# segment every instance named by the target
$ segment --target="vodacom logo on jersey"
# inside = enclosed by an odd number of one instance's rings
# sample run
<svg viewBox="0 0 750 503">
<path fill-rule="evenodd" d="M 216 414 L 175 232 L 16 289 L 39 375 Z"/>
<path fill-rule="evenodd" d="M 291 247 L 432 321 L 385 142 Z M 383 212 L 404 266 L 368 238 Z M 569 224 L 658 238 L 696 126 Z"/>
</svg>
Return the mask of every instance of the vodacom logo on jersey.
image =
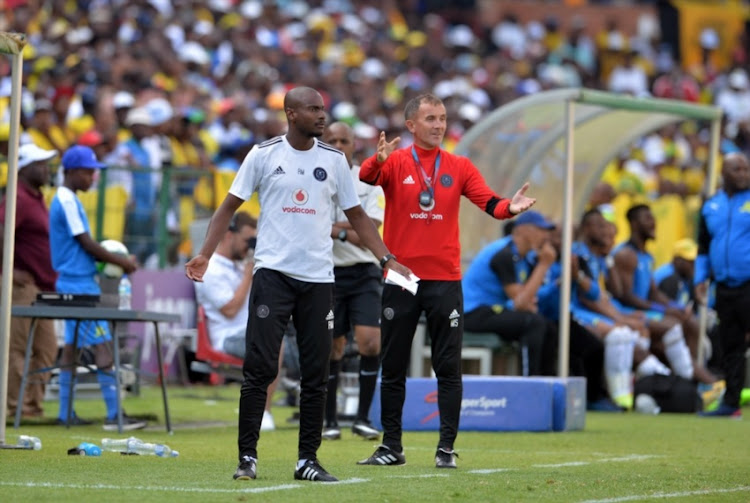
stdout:
<svg viewBox="0 0 750 503">
<path fill-rule="evenodd" d="M 302 207 L 309 201 L 309 195 L 305 189 L 300 188 L 294 190 L 291 195 L 291 200 L 296 206 L 289 207 L 284 205 L 281 210 L 285 213 L 307 214 L 315 215 L 317 211 L 313 208 L 306 208 Z"/>
</svg>

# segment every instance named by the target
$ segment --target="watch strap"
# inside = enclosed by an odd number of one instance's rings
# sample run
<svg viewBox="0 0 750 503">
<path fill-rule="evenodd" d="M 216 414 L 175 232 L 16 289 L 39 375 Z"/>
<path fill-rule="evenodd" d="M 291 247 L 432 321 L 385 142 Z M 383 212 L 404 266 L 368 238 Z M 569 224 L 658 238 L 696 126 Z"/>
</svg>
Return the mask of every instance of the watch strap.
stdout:
<svg viewBox="0 0 750 503">
<path fill-rule="evenodd" d="M 384 268 L 387 262 L 392 259 L 395 260 L 396 258 L 393 254 L 389 253 L 388 253 L 379 260 L 381 268 Z"/>
</svg>

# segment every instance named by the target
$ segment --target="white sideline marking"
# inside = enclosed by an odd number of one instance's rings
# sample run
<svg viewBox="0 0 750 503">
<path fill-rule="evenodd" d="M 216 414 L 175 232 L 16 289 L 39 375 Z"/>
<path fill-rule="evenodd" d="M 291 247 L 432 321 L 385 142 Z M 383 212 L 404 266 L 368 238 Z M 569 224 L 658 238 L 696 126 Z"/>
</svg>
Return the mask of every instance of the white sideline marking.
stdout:
<svg viewBox="0 0 750 503">
<path fill-rule="evenodd" d="M 510 471 L 514 469 L 508 468 L 498 468 L 496 469 L 478 469 L 470 470 L 466 473 L 479 474 L 490 474 Z"/>
<path fill-rule="evenodd" d="M 614 462 L 620 462 L 640 460 L 651 459 L 651 458 L 662 457 L 655 455 L 628 455 L 619 457 L 607 458 L 589 461 L 577 461 L 553 464 L 536 464 L 531 466 L 535 468 L 553 468 L 566 467 L 583 466 L 595 463 Z"/>
<path fill-rule="evenodd" d="M 225 493 L 229 494 L 244 493 L 261 493 L 302 488 L 306 486 L 302 484 L 284 484 L 276 486 L 231 489 L 211 488 L 168 487 L 158 486 L 124 486 L 105 484 L 72 484 L 40 482 L 10 482 L 0 481 L 0 486 L 10 486 L 36 488 L 75 489 L 113 490 L 122 491 L 130 490 L 143 491 L 162 491 L 189 493 Z M 369 482 L 369 479 L 354 478 L 331 483 L 325 483 L 335 485 L 352 484 L 365 482 Z"/>
<path fill-rule="evenodd" d="M 750 486 L 740 486 L 742 487 L 720 489 L 722 488 L 679 492 L 671 493 L 658 493 L 639 495 L 628 496 L 611 498 L 594 500 L 586 500 L 581 503 L 614 503 L 631 501 L 657 499 L 676 498 L 724 493 L 741 492 L 750 491 Z"/>
<path fill-rule="evenodd" d="M 385 478 L 402 479 L 425 478 L 446 477 L 450 476 L 447 474 L 423 474 L 419 475 L 405 475 L 389 476 Z"/>
</svg>

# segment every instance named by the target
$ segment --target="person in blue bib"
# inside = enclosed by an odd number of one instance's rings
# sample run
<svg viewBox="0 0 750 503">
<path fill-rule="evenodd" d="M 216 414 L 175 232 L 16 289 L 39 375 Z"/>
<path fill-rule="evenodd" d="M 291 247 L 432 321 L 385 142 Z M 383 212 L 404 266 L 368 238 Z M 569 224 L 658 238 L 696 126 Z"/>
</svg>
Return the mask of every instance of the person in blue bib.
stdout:
<svg viewBox="0 0 750 503">
<path fill-rule="evenodd" d="M 655 238 L 655 219 L 649 206 L 644 204 L 636 204 L 625 213 L 632 231 L 629 240 L 616 246 L 612 252 L 613 261 L 607 286 L 615 298 L 613 302 L 621 312 L 640 313 L 645 319 L 651 335 L 651 351 L 658 355 L 662 354 L 677 376 L 707 384 L 718 382 L 717 378 L 705 368 L 702 362 L 695 362 L 699 340 L 698 326 L 690 306 L 681 306 L 670 299 L 658 289 L 653 277 L 654 260 L 651 254 L 646 251 L 646 242 Z"/>
<path fill-rule="evenodd" d="M 63 155 L 61 161 L 65 179 L 53 199 L 50 208 L 50 244 L 52 265 L 58 276 L 55 287 L 58 292 L 76 294 L 101 294 L 101 289 L 96 280 L 96 261 L 118 264 L 128 275 L 137 269 L 136 263 L 127 257 L 109 252 L 91 237 L 88 219 L 80 200 L 76 195 L 76 191 L 87 191 L 93 184 L 95 171 L 106 166 L 98 161 L 92 149 L 86 146 L 76 145 L 68 149 Z M 69 392 L 74 362 L 74 337 L 77 329 L 77 348 L 92 347 L 97 367 L 97 377 L 107 409 L 104 430 L 117 430 L 118 405 L 116 391 L 117 382 L 112 370 L 113 360 L 110 345 L 111 337 L 107 322 L 90 320 L 84 321 L 68 320 L 65 324 L 65 341 L 60 361 L 61 369 L 59 378 L 60 392 L 59 424 L 66 424 L 72 404 Z M 146 427 L 146 422 L 123 415 L 123 429 L 132 430 Z M 70 422 L 74 425 L 91 424 L 70 411 Z"/>
</svg>

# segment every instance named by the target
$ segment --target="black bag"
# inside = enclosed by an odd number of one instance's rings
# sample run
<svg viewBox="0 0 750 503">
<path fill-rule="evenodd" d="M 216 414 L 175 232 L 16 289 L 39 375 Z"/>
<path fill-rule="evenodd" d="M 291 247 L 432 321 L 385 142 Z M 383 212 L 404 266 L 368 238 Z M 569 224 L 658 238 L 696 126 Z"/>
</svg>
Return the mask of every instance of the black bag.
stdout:
<svg viewBox="0 0 750 503">
<path fill-rule="evenodd" d="M 667 375 L 655 374 L 650 376 L 643 377 L 637 380 L 634 385 L 634 396 L 645 394 L 652 396 L 663 412 L 680 413 L 693 413 L 702 409 L 702 400 L 698 394 L 696 385 L 690 380 L 674 375 Z"/>
</svg>

